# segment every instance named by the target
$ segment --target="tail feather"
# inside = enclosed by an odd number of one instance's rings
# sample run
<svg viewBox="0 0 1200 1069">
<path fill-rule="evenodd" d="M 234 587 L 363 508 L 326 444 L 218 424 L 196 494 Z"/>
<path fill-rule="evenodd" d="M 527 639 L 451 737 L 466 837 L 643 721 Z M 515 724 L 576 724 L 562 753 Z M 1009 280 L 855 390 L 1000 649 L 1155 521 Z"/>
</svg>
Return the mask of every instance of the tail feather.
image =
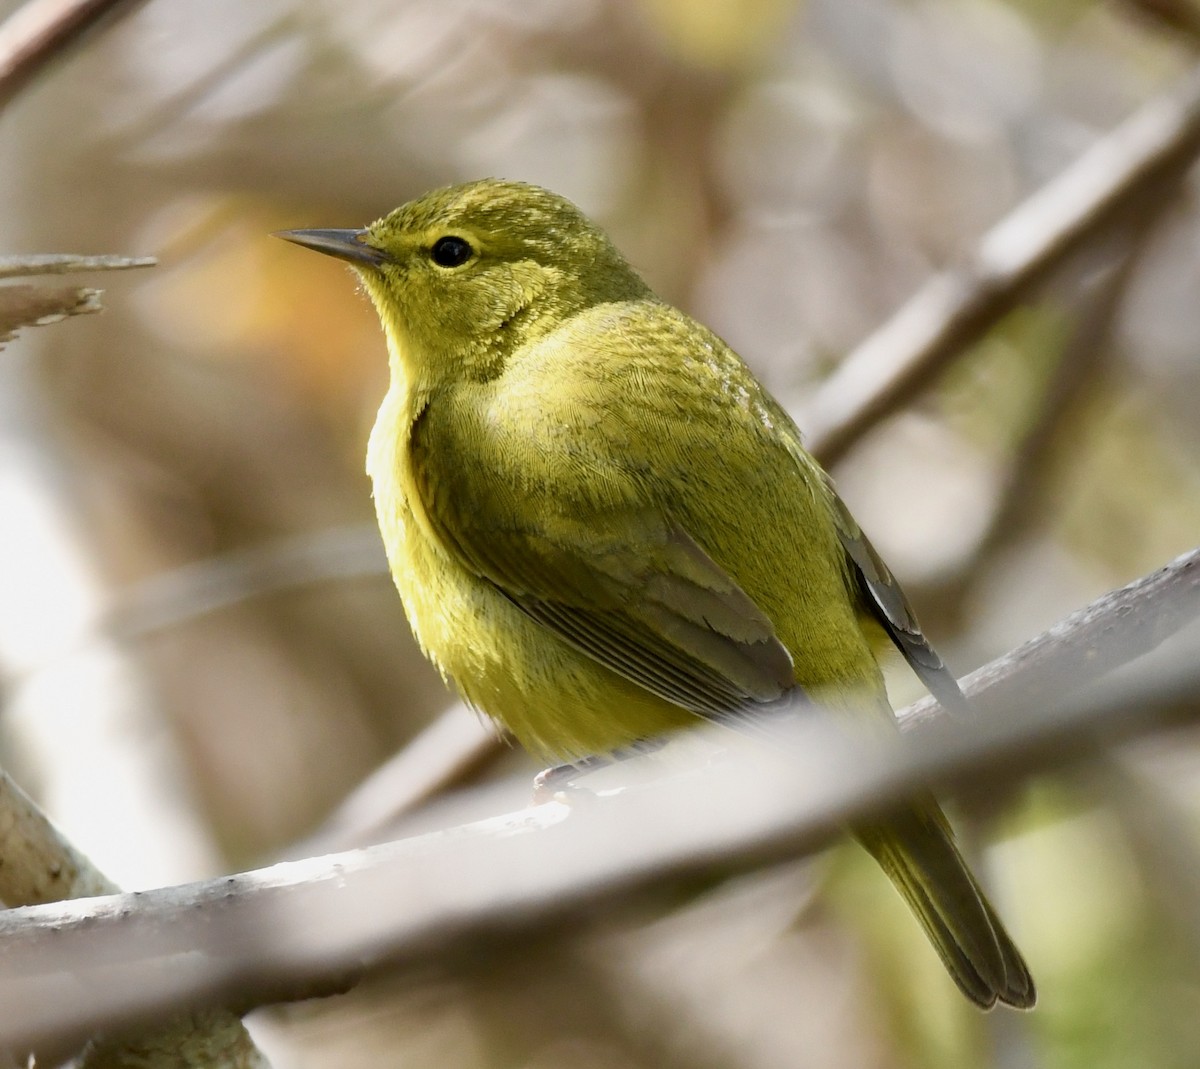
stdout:
<svg viewBox="0 0 1200 1069">
<path fill-rule="evenodd" d="M 1018 1008 L 1032 1008 L 1037 994 L 1027 965 L 967 866 L 936 803 L 932 803 L 888 819 L 887 823 L 857 829 L 855 834 L 880 865 L 914 913 L 954 981 L 969 999 L 986 1009 L 999 1001 Z"/>
</svg>

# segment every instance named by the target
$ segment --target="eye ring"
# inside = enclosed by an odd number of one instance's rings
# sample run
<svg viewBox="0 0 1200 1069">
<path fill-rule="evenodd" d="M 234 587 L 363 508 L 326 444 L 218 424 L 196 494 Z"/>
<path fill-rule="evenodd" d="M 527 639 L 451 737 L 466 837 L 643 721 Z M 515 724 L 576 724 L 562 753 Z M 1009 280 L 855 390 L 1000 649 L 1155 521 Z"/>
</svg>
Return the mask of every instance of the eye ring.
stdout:
<svg viewBox="0 0 1200 1069">
<path fill-rule="evenodd" d="M 434 242 L 430 249 L 430 257 L 437 266 L 449 269 L 461 266 L 470 260 L 474 254 L 474 250 L 468 241 L 456 235 L 446 235 Z"/>
</svg>

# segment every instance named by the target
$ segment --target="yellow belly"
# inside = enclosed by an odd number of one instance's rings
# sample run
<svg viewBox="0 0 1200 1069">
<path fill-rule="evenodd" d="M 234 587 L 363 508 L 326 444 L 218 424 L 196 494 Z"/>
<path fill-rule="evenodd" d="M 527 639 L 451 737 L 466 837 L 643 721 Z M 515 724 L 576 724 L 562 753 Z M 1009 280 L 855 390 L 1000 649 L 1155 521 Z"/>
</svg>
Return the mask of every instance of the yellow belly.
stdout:
<svg viewBox="0 0 1200 1069">
<path fill-rule="evenodd" d="M 593 661 L 526 616 L 488 582 L 466 571 L 426 535 L 410 510 L 393 502 L 386 509 L 377 489 L 381 525 L 389 525 L 390 565 L 408 617 L 421 649 L 470 704 L 498 721 L 528 749 L 546 758 L 565 759 L 612 751 L 637 740 L 697 722 L 693 715 L 653 695 Z"/>
<path fill-rule="evenodd" d="M 368 449 L 368 470 L 373 480 L 376 509 L 394 580 L 418 643 L 426 655 L 471 705 L 497 720 L 528 749 L 546 757 L 562 759 L 609 752 L 638 740 L 698 723 L 696 715 L 658 697 L 582 653 L 546 627 L 528 617 L 487 580 L 470 571 L 444 549 L 424 513 L 408 464 L 407 436 L 421 405 L 410 395 L 396 391 L 386 398 Z M 792 582 L 784 591 L 791 599 L 774 609 L 777 630 L 796 661 L 797 680 L 814 698 L 839 704 L 863 689 L 882 694 L 882 681 L 853 607 L 845 600 L 845 611 L 816 624 L 807 602 L 837 603 L 846 593 Z M 782 596 L 779 572 L 768 569 L 769 575 L 745 588 L 768 611 Z M 826 587 L 840 582 L 833 565 L 824 571 Z M 750 557 L 762 556 L 761 547 L 750 546 Z"/>
<path fill-rule="evenodd" d="M 529 750 L 546 758 L 565 759 L 608 752 L 643 738 L 695 723 L 695 717 L 601 666 L 529 618 L 487 581 L 469 572 L 443 550 L 424 517 L 414 513 L 412 502 L 417 500 L 406 471 L 405 450 L 395 431 L 410 424 L 402 410 L 413 404 L 407 396 L 393 391 L 385 400 L 368 449 L 368 472 L 372 476 L 377 514 L 392 574 L 413 631 L 424 653 L 469 704 L 495 719 Z"/>
</svg>

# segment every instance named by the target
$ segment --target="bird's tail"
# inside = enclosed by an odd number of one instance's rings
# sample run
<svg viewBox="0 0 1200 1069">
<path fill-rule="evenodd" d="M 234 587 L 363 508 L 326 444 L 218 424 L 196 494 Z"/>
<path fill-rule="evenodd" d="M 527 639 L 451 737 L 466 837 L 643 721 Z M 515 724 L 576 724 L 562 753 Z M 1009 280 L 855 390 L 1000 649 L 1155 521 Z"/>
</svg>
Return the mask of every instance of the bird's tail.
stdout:
<svg viewBox="0 0 1200 1069">
<path fill-rule="evenodd" d="M 881 823 L 855 829 L 856 837 L 874 857 L 911 908 L 948 971 L 965 995 L 983 1008 L 990 1008 L 997 1000 L 1018 1008 L 1032 1008 L 1037 996 L 1028 967 L 964 861 L 941 810 L 931 801 Z"/>
</svg>

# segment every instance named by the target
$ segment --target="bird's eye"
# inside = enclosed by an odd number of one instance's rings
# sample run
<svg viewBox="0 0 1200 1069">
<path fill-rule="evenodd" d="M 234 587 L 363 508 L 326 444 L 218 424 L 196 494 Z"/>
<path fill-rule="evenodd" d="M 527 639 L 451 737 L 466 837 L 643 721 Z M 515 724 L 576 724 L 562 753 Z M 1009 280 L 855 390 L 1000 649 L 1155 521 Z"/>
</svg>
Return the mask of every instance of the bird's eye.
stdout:
<svg viewBox="0 0 1200 1069">
<path fill-rule="evenodd" d="M 441 267 L 452 268 L 460 266 L 468 261 L 473 254 L 472 246 L 463 238 L 455 236 L 444 236 L 436 241 L 431 247 L 430 254 L 434 263 Z"/>
</svg>

